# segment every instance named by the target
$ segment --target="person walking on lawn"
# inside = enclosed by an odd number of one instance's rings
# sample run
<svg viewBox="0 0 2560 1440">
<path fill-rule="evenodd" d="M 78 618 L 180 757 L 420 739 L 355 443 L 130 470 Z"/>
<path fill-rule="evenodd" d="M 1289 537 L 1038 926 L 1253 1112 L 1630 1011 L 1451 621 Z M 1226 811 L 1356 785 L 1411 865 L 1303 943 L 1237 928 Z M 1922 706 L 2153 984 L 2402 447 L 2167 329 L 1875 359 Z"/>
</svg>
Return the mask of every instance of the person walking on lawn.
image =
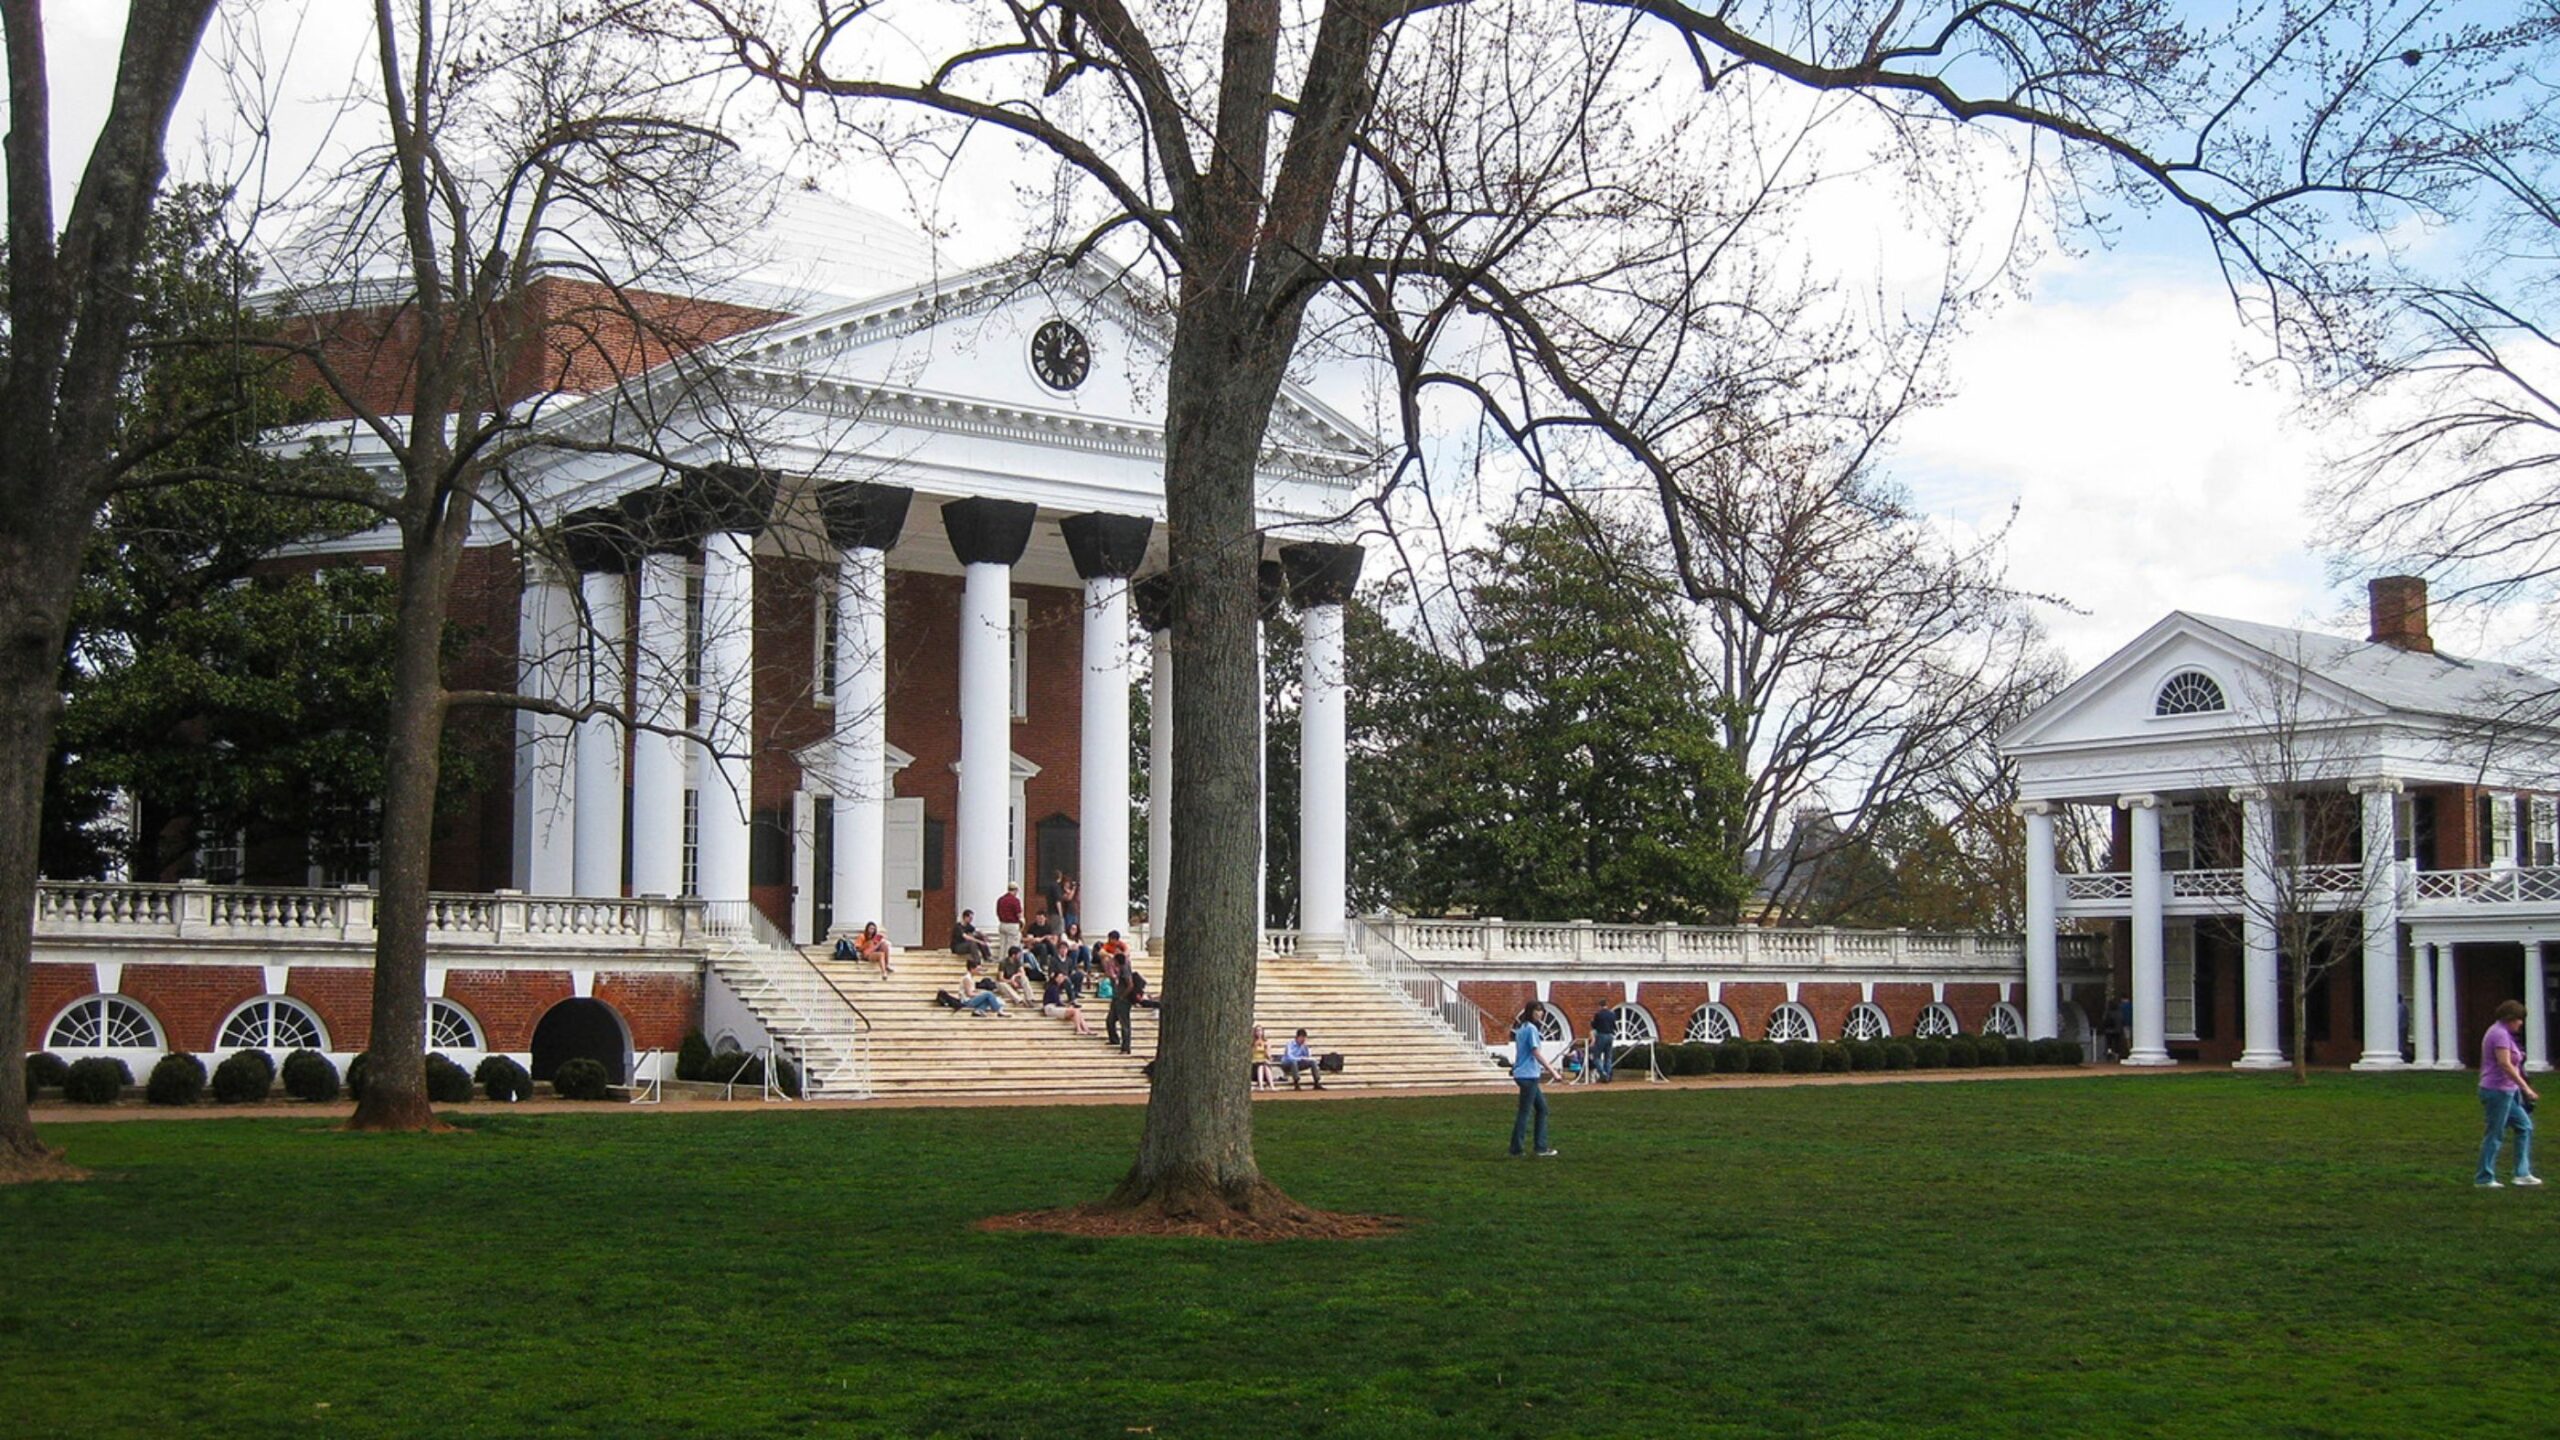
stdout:
<svg viewBox="0 0 2560 1440">
<path fill-rule="evenodd" d="M 2507 1131 L 2512 1126 L 2517 1134 L 2511 1184 L 2525 1187 L 2541 1186 L 2542 1182 L 2533 1172 L 2531 1155 L 2533 1132 L 2532 1107 L 2539 1095 L 2522 1076 L 2522 1050 L 2517 1038 L 2525 1023 L 2525 1004 L 2512 999 L 2500 1002 L 2482 1042 L 2478 1089 L 2484 1112 L 2485 1131 L 2474 1181 L 2478 1188 L 2500 1188 L 2495 1166 Z"/>
<path fill-rule="evenodd" d="M 1607 1083 L 1614 1079 L 1614 1055 L 1621 1013 L 1617 1006 L 1611 1005 L 1596 1012 L 1592 1018 L 1589 1071 L 1600 1082 Z"/>
<path fill-rule="evenodd" d="M 1533 1001 L 1519 1013 L 1514 1033 L 1515 1056 L 1511 1072 L 1520 1093 L 1509 1153 L 1513 1158 L 1521 1157 L 1534 1114 L 1535 1130 L 1534 1154 L 1539 1157 L 1555 1157 L 1558 1152 L 1548 1144 L 1548 1105 L 1541 1086 L 1542 1078 L 1555 1078 L 1554 1071 L 1540 1052 L 1546 1008 L 1542 1002 Z"/>
</svg>

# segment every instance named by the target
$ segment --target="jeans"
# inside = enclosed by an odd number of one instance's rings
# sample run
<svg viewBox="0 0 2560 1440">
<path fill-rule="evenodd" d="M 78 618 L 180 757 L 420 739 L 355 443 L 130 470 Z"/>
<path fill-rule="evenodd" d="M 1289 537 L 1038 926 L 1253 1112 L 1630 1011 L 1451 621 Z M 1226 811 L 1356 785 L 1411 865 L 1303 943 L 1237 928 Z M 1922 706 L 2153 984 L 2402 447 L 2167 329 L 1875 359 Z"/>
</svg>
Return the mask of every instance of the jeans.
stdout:
<svg viewBox="0 0 2560 1440">
<path fill-rule="evenodd" d="M 1539 1078 L 1514 1078 L 1519 1090 L 1519 1099 L 1509 1153 L 1516 1157 L 1523 1153 L 1523 1143 L 1528 1134 L 1533 1112 L 1535 1117 L 1535 1149 L 1543 1151 L 1548 1148 L 1548 1106 Z"/>
<path fill-rule="evenodd" d="M 964 1002 L 964 1008 L 987 1013 L 1001 1014 L 1003 1010 L 1003 1002 L 993 991 L 973 991 Z"/>
<path fill-rule="evenodd" d="M 1282 1072 L 1290 1080 L 1292 1089 L 1299 1088 L 1300 1076 L 1304 1075 L 1312 1078 L 1317 1089 L 1323 1089 L 1322 1072 L 1317 1060 L 1313 1058 L 1301 1061 L 1284 1058 L 1281 1065 Z"/>
<path fill-rule="evenodd" d="M 2513 1176 L 2519 1178 L 2532 1176 L 2531 1152 L 2533 1129 L 2532 1115 L 2524 1109 L 2522 1092 L 2482 1088 L 2479 1092 L 2484 1112 L 2485 1130 L 2475 1182 L 2486 1183 L 2496 1179 L 2495 1166 L 2507 1128 L 2511 1123 L 2517 1130 Z"/>
<path fill-rule="evenodd" d="M 1132 1046 L 1132 1003 L 1115 996 L 1106 1015 L 1106 1044 L 1116 1044 L 1123 1054 L 1130 1053 Z"/>
<path fill-rule="evenodd" d="M 1605 1082 L 1614 1078 L 1614 1041 L 1605 1038 L 1595 1042 L 1591 1049 L 1592 1064 L 1598 1080 Z"/>
</svg>

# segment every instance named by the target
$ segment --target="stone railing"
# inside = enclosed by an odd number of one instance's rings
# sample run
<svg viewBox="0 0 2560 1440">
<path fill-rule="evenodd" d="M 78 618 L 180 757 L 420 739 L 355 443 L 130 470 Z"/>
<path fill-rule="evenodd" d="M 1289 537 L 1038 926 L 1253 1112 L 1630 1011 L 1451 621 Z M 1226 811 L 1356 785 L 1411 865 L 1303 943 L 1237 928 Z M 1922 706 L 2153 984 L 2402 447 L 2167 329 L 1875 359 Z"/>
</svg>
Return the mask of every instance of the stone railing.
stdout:
<svg viewBox="0 0 2560 1440">
<path fill-rule="evenodd" d="M 40 881 L 34 930 L 37 942 L 164 942 L 370 945 L 374 939 L 375 891 L 365 886 L 323 889 L 218 886 L 189 881 L 170 885 Z M 502 891 L 489 894 L 435 893 L 428 898 L 427 935 L 431 945 L 620 951 L 700 949 L 703 931 L 700 902 L 659 899 L 540 897 Z"/>
<path fill-rule="evenodd" d="M 2246 899 L 2246 873 L 2240 868 L 2170 869 L 2162 871 L 2165 902 L 2201 902 L 2224 905 L 2236 912 Z M 2368 879 L 2361 865 L 2350 863 L 2291 868 L 2283 877 L 2295 898 L 2356 907 L 2368 888 Z M 2131 903 L 2132 877 L 2129 871 L 2059 873 L 2059 899 L 2065 907 L 2088 907 L 2106 911 Z M 2400 882 L 2402 899 L 2410 898 L 2412 892 L 2404 870 Z M 2502 872 L 2431 872 L 2437 874 L 2493 874 Z M 2382 879 L 2376 876 L 2373 885 L 2379 889 Z M 2429 876 L 2421 874 L 2420 890 Z"/>
<path fill-rule="evenodd" d="M 1419 919 L 1384 914 L 1361 921 L 1366 928 L 1423 963 L 1450 967 L 1570 965 L 1616 968 L 1760 969 L 1791 972 L 1816 969 L 1937 971 L 2024 967 L 2024 942 L 2016 936 L 1831 928 L 1784 928 L 1609 924 L 1590 922 L 1512 922 L 1500 919 Z M 2099 954 L 2096 936 L 2061 936 L 2061 959 L 2073 963 L 2096 963 Z"/>
<path fill-rule="evenodd" d="M 2415 874 L 2404 898 L 2413 903 L 2444 903 L 2460 905 L 2504 905 L 2560 907 L 2560 867 L 2511 867 L 2507 868 L 2424 871 Z"/>
</svg>

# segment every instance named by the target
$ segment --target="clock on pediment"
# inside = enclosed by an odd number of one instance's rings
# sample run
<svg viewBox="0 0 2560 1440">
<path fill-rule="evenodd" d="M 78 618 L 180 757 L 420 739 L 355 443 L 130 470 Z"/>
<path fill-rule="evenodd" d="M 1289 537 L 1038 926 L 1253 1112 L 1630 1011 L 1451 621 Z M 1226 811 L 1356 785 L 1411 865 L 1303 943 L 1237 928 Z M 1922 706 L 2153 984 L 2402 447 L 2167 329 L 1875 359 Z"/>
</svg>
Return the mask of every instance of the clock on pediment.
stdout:
<svg viewBox="0 0 2560 1440">
<path fill-rule="evenodd" d="M 1057 391 L 1073 391 L 1088 378 L 1092 357 L 1091 344 L 1083 333 L 1065 320 L 1053 318 L 1041 324 L 1033 333 L 1030 343 L 1030 359 L 1035 374 L 1042 383 Z"/>
</svg>

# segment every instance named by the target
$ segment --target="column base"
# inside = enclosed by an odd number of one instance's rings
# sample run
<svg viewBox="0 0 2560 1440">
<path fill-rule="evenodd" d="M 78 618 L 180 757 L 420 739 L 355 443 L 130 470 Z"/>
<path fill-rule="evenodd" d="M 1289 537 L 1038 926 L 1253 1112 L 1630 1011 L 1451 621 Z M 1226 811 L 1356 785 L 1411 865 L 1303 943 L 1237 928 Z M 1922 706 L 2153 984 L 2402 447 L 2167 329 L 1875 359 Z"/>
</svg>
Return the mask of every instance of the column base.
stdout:
<svg viewBox="0 0 2560 1440">
<path fill-rule="evenodd" d="M 1309 935 L 1302 933 L 1297 941 L 1295 954 L 1300 957 L 1324 960 L 1336 960 L 1346 957 L 1348 950 L 1346 938 L 1338 935 Z"/>
<path fill-rule="evenodd" d="M 2290 1068 L 2290 1061 L 2280 1052 L 2269 1051 L 2265 1052 L 2246 1052 L 2231 1064 L 2235 1070 L 2266 1071 Z"/>
<path fill-rule="evenodd" d="M 2552 1064 L 2547 1061 L 2539 1062 L 2529 1061 L 2523 1066 L 2524 1072 L 2530 1074 L 2549 1073 L 2553 1068 Z"/>
<path fill-rule="evenodd" d="M 2177 1063 L 2175 1059 L 2164 1051 L 2148 1053 L 2138 1052 L 2127 1057 L 2118 1063 L 2124 1066 L 2153 1068 L 2172 1067 Z"/>
<path fill-rule="evenodd" d="M 2438 1071 L 2464 1071 L 2472 1068 L 2457 1060 L 2438 1059 L 2424 1066 L 2414 1067 Z"/>
<path fill-rule="evenodd" d="M 2382 1055 L 2369 1054 L 2352 1063 L 2350 1069 L 2356 1071 L 2386 1071 L 2414 1068 L 2396 1052 Z"/>
</svg>

